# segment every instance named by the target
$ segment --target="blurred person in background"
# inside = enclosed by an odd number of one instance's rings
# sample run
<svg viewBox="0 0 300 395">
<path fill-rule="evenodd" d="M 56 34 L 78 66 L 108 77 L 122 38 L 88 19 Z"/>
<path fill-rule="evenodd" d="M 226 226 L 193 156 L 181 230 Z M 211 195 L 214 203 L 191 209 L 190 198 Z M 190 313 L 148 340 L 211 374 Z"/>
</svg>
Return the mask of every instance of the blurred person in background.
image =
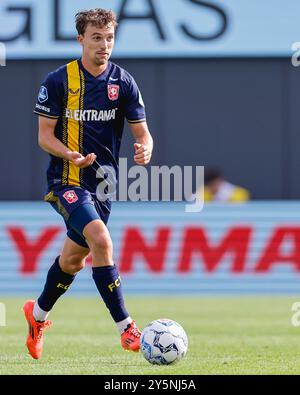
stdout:
<svg viewBox="0 0 300 395">
<path fill-rule="evenodd" d="M 248 190 L 240 186 L 235 185 L 226 180 L 223 175 L 219 169 L 212 168 L 204 169 L 204 202 L 247 202 L 250 198 L 250 194 Z"/>
</svg>

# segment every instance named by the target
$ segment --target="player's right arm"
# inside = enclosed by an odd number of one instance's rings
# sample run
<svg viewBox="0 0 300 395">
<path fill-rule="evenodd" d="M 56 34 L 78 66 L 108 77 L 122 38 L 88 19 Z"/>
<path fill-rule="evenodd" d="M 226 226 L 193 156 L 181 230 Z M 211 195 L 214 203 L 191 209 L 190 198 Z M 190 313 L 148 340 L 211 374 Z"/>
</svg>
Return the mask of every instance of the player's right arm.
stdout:
<svg viewBox="0 0 300 395">
<path fill-rule="evenodd" d="M 69 161 L 81 168 L 91 166 L 96 159 L 96 155 L 93 153 L 84 156 L 78 152 L 72 151 L 55 136 L 55 130 L 58 119 L 62 115 L 64 91 L 63 84 L 57 71 L 48 74 L 40 89 L 34 111 L 39 117 L 39 126 L 38 141 L 41 148 L 52 155 Z"/>
<path fill-rule="evenodd" d="M 57 119 L 53 119 L 43 116 L 39 116 L 39 123 L 38 142 L 40 147 L 45 151 L 55 156 L 69 161 L 73 163 L 80 168 L 84 168 L 92 165 L 96 159 L 96 156 L 93 152 L 85 156 L 76 151 L 72 151 L 59 140 L 55 136 L 55 128 L 57 123 Z"/>
</svg>

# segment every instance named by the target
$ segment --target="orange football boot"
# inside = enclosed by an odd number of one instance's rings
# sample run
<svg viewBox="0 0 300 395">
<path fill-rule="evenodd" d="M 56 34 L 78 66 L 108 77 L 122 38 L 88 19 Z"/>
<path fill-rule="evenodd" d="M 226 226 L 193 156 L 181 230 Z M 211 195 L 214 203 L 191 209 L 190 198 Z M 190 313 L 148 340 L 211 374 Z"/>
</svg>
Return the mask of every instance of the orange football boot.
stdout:
<svg viewBox="0 0 300 395">
<path fill-rule="evenodd" d="M 30 355 L 35 359 L 39 359 L 41 357 L 43 349 L 43 332 L 46 328 L 51 326 L 52 322 L 49 320 L 42 322 L 38 322 L 34 319 L 33 312 L 33 308 L 36 300 L 28 300 L 23 307 L 24 314 L 26 319 L 28 323 L 29 331 L 27 338 L 26 344 Z"/>
<path fill-rule="evenodd" d="M 127 351 L 131 351 L 138 352 L 140 348 L 140 340 L 141 332 L 136 325 L 135 321 L 132 321 L 132 322 L 126 331 L 125 330 L 121 336 L 121 344 L 123 348 Z"/>
</svg>

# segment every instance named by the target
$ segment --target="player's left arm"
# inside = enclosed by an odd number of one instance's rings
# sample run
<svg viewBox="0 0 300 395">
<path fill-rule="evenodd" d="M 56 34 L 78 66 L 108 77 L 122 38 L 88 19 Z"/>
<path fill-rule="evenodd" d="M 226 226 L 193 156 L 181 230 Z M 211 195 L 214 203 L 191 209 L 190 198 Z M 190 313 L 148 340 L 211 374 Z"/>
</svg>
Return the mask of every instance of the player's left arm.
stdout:
<svg viewBox="0 0 300 395">
<path fill-rule="evenodd" d="M 153 140 L 148 128 L 146 120 L 145 122 L 133 123 L 129 123 L 129 126 L 134 137 L 136 141 L 134 144 L 135 153 L 134 158 L 135 163 L 139 165 L 145 165 L 149 163 L 152 155 L 153 145 Z"/>
</svg>

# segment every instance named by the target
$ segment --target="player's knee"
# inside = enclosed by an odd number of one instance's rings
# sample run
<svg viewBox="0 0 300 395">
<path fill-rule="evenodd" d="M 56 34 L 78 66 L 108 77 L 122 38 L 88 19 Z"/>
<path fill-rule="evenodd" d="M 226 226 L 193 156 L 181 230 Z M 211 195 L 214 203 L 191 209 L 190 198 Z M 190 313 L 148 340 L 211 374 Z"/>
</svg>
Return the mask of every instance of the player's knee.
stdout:
<svg viewBox="0 0 300 395">
<path fill-rule="evenodd" d="M 60 261 L 60 265 L 63 271 L 70 274 L 75 274 L 77 273 L 85 267 L 85 258 L 80 255 L 72 255 L 65 257 L 61 257 Z"/>
<path fill-rule="evenodd" d="M 95 251 L 111 251 L 112 249 L 112 242 L 110 236 L 103 232 L 96 234 L 90 241 L 89 239 L 89 245 L 92 252 Z"/>
</svg>

